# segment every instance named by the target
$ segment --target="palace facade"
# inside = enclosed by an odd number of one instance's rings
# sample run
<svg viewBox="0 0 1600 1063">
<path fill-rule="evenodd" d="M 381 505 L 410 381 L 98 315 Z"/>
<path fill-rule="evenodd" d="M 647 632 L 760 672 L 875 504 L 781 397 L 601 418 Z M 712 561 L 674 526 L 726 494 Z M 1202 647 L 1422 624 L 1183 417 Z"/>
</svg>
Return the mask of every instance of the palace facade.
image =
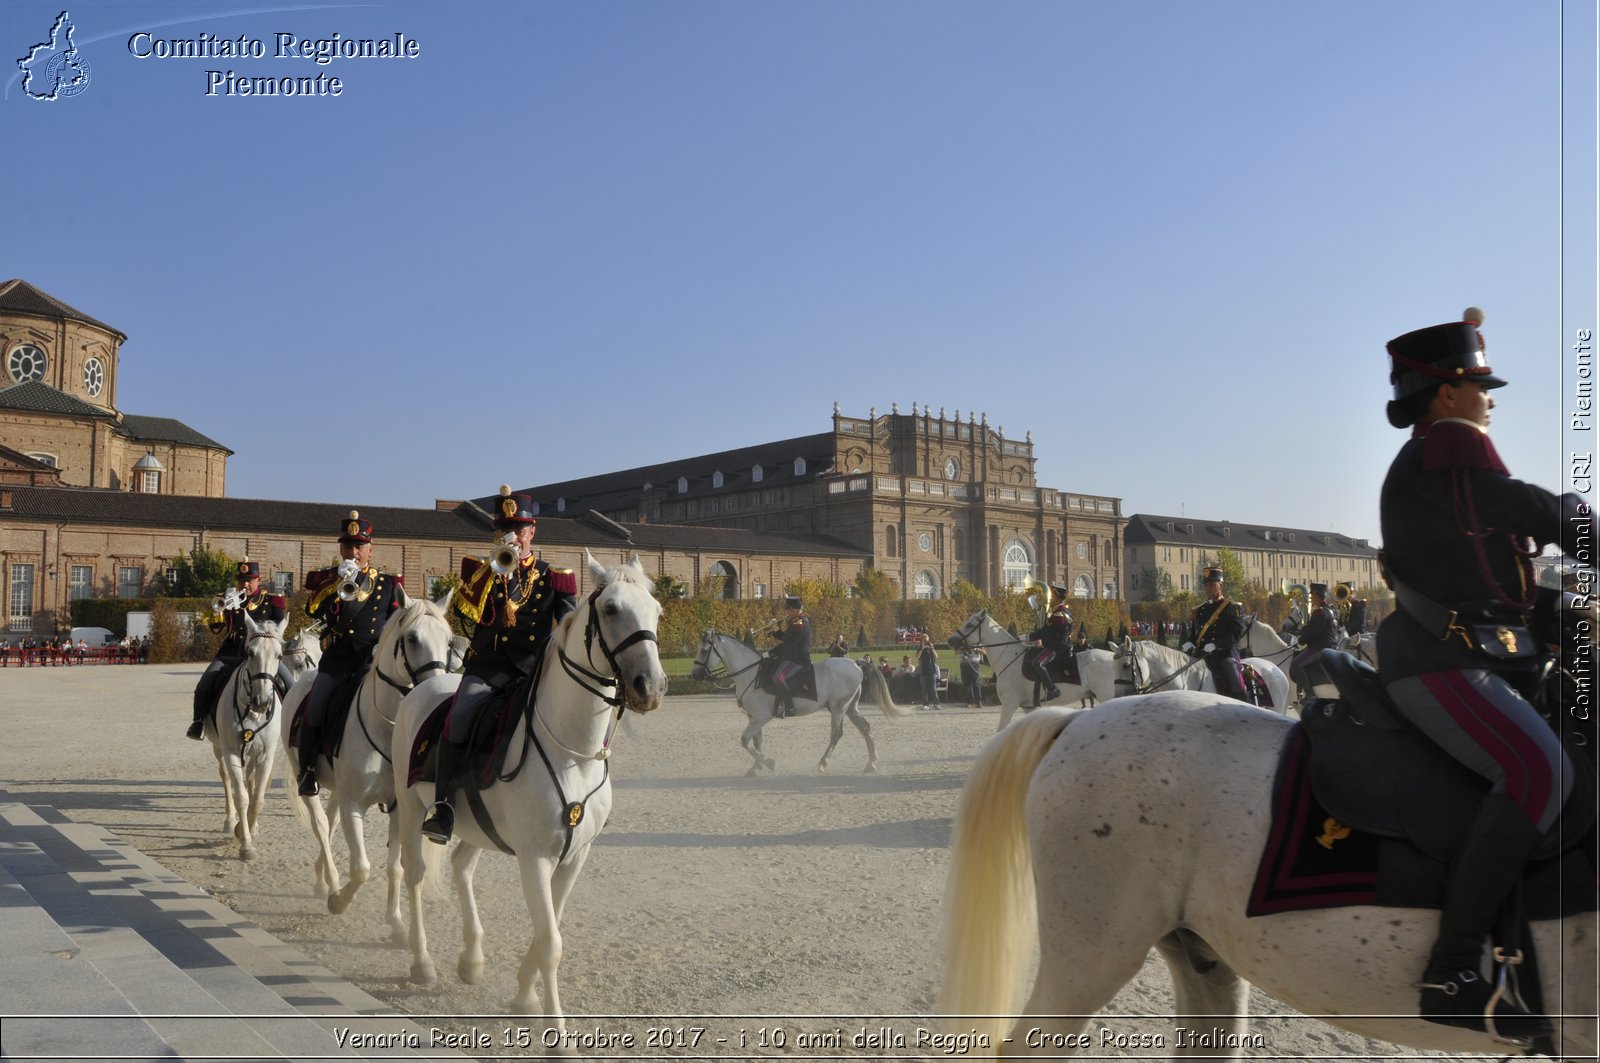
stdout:
<svg viewBox="0 0 1600 1063">
<path fill-rule="evenodd" d="M 904 598 L 943 598 L 958 579 L 990 595 L 1033 579 L 1063 583 L 1079 598 L 1119 598 L 1123 581 L 1121 499 L 1038 485 L 1031 432 L 1020 440 L 1008 437 L 983 414 L 922 410 L 846 416 L 835 403 L 830 431 L 519 490 L 532 494 L 542 513 L 565 515 L 598 512 L 618 522 L 743 529 L 754 532 L 824 536 L 866 553 L 872 566 L 892 577 Z M 721 591 L 730 597 L 754 597 L 744 573 L 721 572 Z"/>
<path fill-rule="evenodd" d="M 1169 592 L 1201 593 L 1202 568 L 1216 563 L 1220 550 L 1231 550 L 1241 559 L 1246 579 L 1274 592 L 1286 585 L 1324 583 L 1331 588 L 1341 582 L 1353 584 L 1357 591 L 1383 586 L 1377 562 L 1377 551 L 1365 540 L 1336 533 L 1141 513 L 1130 516 L 1125 535 L 1127 580 L 1125 597 L 1129 601 L 1155 601 Z"/>
</svg>

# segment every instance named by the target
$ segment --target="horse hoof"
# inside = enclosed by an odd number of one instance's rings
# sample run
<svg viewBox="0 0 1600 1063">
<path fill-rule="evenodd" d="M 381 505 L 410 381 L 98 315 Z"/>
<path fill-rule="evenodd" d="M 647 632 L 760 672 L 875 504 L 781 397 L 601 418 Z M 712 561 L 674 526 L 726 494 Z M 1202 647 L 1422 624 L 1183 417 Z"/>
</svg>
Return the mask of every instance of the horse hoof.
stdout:
<svg viewBox="0 0 1600 1063">
<path fill-rule="evenodd" d="M 240 859 L 244 861 L 254 861 L 257 857 L 257 852 L 253 846 L 243 846 L 240 851 Z"/>
<path fill-rule="evenodd" d="M 424 986 L 433 986 L 437 981 L 436 969 L 431 961 L 413 962 L 408 978 L 412 983 Z"/>
<path fill-rule="evenodd" d="M 827 775 L 827 767 L 823 764 L 819 764 L 814 770 L 814 774 L 819 775 Z"/>
<path fill-rule="evenodd" d="M 765 759 L 764 764 L 765 768 L 770 771 L 775 771 L 775 759 Z"/>
<path fill-rule="evenodd" d="M 476 985 L 481 983 L 484 969 L 484 961 L 480 959 L 474 962 L 463 959 L 458 964 L 457 973 L 462 982 L 469 985 Z"/>
<path fill-rule="evenodd" d="M 752 778 L 757 776 L 758 772 L 758 768 L 753 766 L 745 774 L 745 778 Z"/>
<path fill-rule="evenodd" d="M 332 914 L 343 914 L 348 908 L 351 898 L 342 891 L 337 891 L 329 895 L 327 899 L 327 909 Z"/>
<path fill-rule="evenodd" d="M 875 774 L 878 770 L 876 765 L 870 764 L 864 768 L 863 774 Z"/>
</svg>

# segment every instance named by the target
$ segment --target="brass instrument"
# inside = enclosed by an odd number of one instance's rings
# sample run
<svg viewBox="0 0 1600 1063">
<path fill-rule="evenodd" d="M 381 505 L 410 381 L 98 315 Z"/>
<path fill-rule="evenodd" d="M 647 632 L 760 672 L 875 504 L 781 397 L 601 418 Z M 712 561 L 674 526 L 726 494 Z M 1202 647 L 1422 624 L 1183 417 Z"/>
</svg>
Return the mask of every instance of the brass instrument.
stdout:
<svg viewBox="0 0 1600 1063">
<path fill-rule="evenodd" d="M 1335 587 L 1333 593 L 1341 626 L 1347 623 L 1355 599 L 1353 586 L 1347 583 L 1338 583 Z"/>
<path fill-rule="evenodd" d="M 1036 579 L 1031 576 L 1027 576 L 1021 589 L 1027 596 L 1027 601 L 1034 610 L 1040 611 L 1042 615 L 1047 614 L 1054 604 L 1052 600 L 1053 593 L 1048 583 Z M 1044 591 L 1043 605 L 1042 610 L 1037 592 Z"/>
<path fill-rule="evenodd" d="M 362 599 L 371 591 L 366 575 L 363 570 L 354 577 L 343 580 L 339 583 L 337 591 L 338 598 L 343 602 L 349 602 Z"/>
<path fill-rule="evenodd" d="M 520 558 L 518 552 L 515 547 L 507 544 L 503 544 L 496 547 L 492 553 L 489 560 L 490 567 L 494 574 L 503 578 L 511 576 L 517 569 Z"/>
</svg>

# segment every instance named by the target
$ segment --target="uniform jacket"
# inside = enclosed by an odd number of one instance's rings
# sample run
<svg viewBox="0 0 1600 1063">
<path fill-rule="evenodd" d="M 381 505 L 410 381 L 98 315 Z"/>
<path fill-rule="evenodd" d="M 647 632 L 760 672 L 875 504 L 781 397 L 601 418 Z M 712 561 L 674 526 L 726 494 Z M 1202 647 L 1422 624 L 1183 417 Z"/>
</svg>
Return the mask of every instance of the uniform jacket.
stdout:
<svg viewBox="0 0 1600 1063">
<path fill-rule="evenodd" d="M 367 668 L 385 622 L 401 605 L 403 578 L 367 566 L 359 576 L 366 592 L 350 602 L 341 601 L 337 592 L 340 581 L 337 566 L 308 573 L 304 585 L 313 594 L 306 607 L 309 616 L 326 624 L 325 649 L 319 665 L 319 673 L 346 676 L 363 671 Z"/>
<path fill-rule="evenodd" d="M 497 576 L 485 559 L 469 556 L 462 561 L 461 584 L 451 603 L 455 612 L 471 626 L 471 643 L 463 673 L 489 679 L 515 674 L 530 675 L 556 623 L 576 611 L 577 577 L 571 569 L 555 568 L 533 557 L 523 558 L 509 579 Z"/>
<path fill-rule="evenodd" d="M 774 633 L 774 637 L 780 639 L 779 644 L 770 651 L 769 658 L 788 661 L 804 666 L 811 665 L 810 655 L 812 648 L 812 632 L 808 617 L 801 615 L 790 622 L 782 633 Z"/>
<path fill-rule="evenodd" d="M 1302 645 L 1309 650 L 1335 649 L 1340 641 L 1340 630 L 1337 618 L 1332 609 L 1325 605 L 1311 609 L 1310 616 L 1299 633 Z"/>
<path fill-rule="evenodd" d="M 1240 605 L 1224 596 L 1213 601 L 1209 600 L 1201 603 L 1194 611 L 1191 623 L 1191 639 L 1199 651 L 1207 644 L 1215 644 L 1215 651 L 1207 657 L 1213 659 L 1227 657 L 1238 659 L 1237 643 L 1243 636 L 1245 629 L 1243 614 Z"/>
<path fill-rule="evenodd" d="M 1558 592 L 1547 589 L 1542 601 L 1519 537 L 1531 538 L 1536 547 L 1560 540 L 1564 528 L 1593 542 L 1594 517 L 1576 494 L 1558 495 L 1510 477 L 1487 435 L 1471 423 L 1449 420 L 1418 426 L 1390 467 L 1380 495 L 1380 517 L 1387 573 L 1443 607 L 1460 611 L 1465 622 L 1476 614 L 1494 623 L 1518 623 L 1536 607 L 1552 609 Z M 1438 638 L 1401 607 L 1384 620 L 1377 635 L 1381 673 L 1386 683 L 1428 672 L 1484 668 L 1511 676 L 1537 668 L 1538 656 L 1506 661 L 1484 655 L 1458 636 Z"/>
<path fill-rule="evenodd" d="M 246 600 L 241 608 L 224 611 L 221 622 L 214 622 L 209 625 L 213 632 L 226 632 L 215 658 L 242 658 L 245 653 L 245 643 L 249 636 L 243 617 L 246 612 L 257 625 L 269 622 L 282 622 L 287 614 L 287 605 L 283 596 L 259 592 Z"/>
<path fill-rule="evenodd" d="M 1029 634 L 1028 640 L 1040 640 L 1045 650 L 1060 652 L 1068 650 L 1071 645 L 1071 632 L 1072 618 L 1070 612 L 1065 607 L 1056 607 L 1048 616 L 1042 626 Z"/>
</svg>

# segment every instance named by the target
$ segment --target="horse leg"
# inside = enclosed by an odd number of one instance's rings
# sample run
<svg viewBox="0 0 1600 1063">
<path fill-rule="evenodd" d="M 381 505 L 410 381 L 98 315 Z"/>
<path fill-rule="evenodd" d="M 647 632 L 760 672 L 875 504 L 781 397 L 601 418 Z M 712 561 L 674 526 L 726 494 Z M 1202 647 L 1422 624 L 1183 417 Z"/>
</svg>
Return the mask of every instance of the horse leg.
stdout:
<svg viewBox="0 0 1600 1063">
<path fill-rule="evenodd" d="M 566 861 L 557 865 L 551 879 L 551 894 L 554 916 L 552 924 L 557 933 L 556 944 L 556 963 L 559 964 L 561 943 L 559 936 L 559 928 L 564 908 L 579 874 L 586 862 L 590 850 L 585 846 L 581 851 L 571 854 Z M 556 966 L 552 965 L 543 977 L 545 1014 L 556 1018 L 555 1029 L 559 1032 L 563 1027 L 564 1021 L 557 983 Z M 557 1046 L 546 1050 L 546 1054 L 554 1056 L 574 1056 L 576 1052 L 562 1045 L 557 1038 Z"/>
<path fill-rule="evenodd" d="M 401 862 L 408 896 L 409 918 L 409 942 L 413 958 L 408 979 L 417 984 L 430 985 L 437 981 L 436 969 L 429 953 L 421 897 L 423 882 L 428 870 L 423 851 L 424 840 L 420 831 L 424 808 L 412 790 L 399 792 L 393 815 L 399 818 L 398 830 Z"/>
<path fill-rule="evenodd" d="M 330 895 L 326 904 L 330 913 L 341 914 L 347 909 L 354 896 L 370 875 L 370 865 L 365 846 L 365 811 L 355 798 L 346 796 L 346 791 L 355 790 L 354 785 L 343 789 L 336 788 L 335 793 L 339 816 L 350 859 L 349 876 L 344 886 Z"/>
<path fill-rule="evenodd" d="M 226 754 L 219 752 L 217 759 L 217 766 L 225 800 L 225 821 L 223 829 L 224 833 L 237 837 L 237 813 L 233 791 L 230 785 Z"/>
<path fill-rule="evenodd" d="M 234 822 L 233 835 L 240 844 L 240 858 L 247 861 L 255 858 L 257 854 L 254 846 L 247 814 L 249 799 L 244 765 L 240 755 L 230 754 L 226 761 L 226 788 L 229 794 L 230 817 Z"/>
<path fill-rule="evenodd" d="M 863 773 L 875 773 L 878 765 L 878 759 L 869 721 L 860 713 L 855 700 L 845 709 L 845 713 L 861 734 L 867 747 L 868 761 Z"/>
<path fill-rule="evenodd" d="M 561 1009 L 556 972 L 562 957 L 563 944 L 559 928 L 553 882 L 556 869 L 554 857 L 529 854 L 520 857 L 522 886 L 532 925 L 532 939 L 518 972 L 518 994 L 509 1007 L 516 1014 L 535 1014 L 534 978 L 537 974 L 543 981 L 543 1012 L 547 1028 L 562 1034 L 565 1030 L 565 1021 Z M 550 1039 L 559 1045 L 560 1037 Z"/>
<path fill-rule="evenodd" d="M 830 735 L 828 744 L 815 770 L 816 774 L 825 774 L 828 769 L 828 760 L 843 734 L 843 712 L 836 708 L 830 710 Z"/>
<path fill-rule="evenodd" d="M 251 833 L 256 831 L 260 813 L 266 801 L 268 787 L 270 786 L 275 758 L 275 746 L 271 742 L 260 748 L 252 763 L 253 769 L 250 774 L 250 806 L 248 816 Z"/>
<path fill-rule="evenodd" d="M 765 722 L 765 716 L 759 719 L 753 714 L 741 736 L 741 746 L 754 758 L 754 763 L 744 777 L 756 777 L 765 760 L 765 764 L 770 770 L 773 765 L 771 761 L 764 758 L 761 748 L 761 729 Z"/>
<path fill-rule="evenodd" d="M 457 893 L 462 923 L 463 946 L 458 958 L 457 974 L 464 983 L 475 985 L 481 982 L 484 968 L 483 929 L 473 887 L 476 865 L 483 850 L 466 842 L 460 842 L 451 857 L 452 879 Z"/>
<path fill-rule="evenodd" d="M 1249 985 L 1221 960 L 1208 944 L 1190 932 L 1179 930 L 1165 936 L 1156 945 L 1171 972 L 1175 991 L 1174 1021 L 1178 1027 L 1233 1036 L 1209 1039 L 1221 1043 L 1221 1058 L 1238 1058 L 1242 1053 L 1242 1039 L 1248 1027 L 1247 1004 Z M 1197 1047 L 1189 1037 L 1174 1045 L 1174 1056 L 1218 1056 L 1218 1046 Z"/>
<path fill-rule="evenodd" d="M 386 918 L 390 928 L 390 940 L 393 945 L 404 945 L 406 941 L 406 925 L 401 914 L 402 869 L 400 859 L 400 845 L 398 817 L 394 813 L 385 817 L 387 821 L 387 836 L 386 849 L 387 855 L 386 878 L 387 882 L 386 905 Z"/>
</svg>

